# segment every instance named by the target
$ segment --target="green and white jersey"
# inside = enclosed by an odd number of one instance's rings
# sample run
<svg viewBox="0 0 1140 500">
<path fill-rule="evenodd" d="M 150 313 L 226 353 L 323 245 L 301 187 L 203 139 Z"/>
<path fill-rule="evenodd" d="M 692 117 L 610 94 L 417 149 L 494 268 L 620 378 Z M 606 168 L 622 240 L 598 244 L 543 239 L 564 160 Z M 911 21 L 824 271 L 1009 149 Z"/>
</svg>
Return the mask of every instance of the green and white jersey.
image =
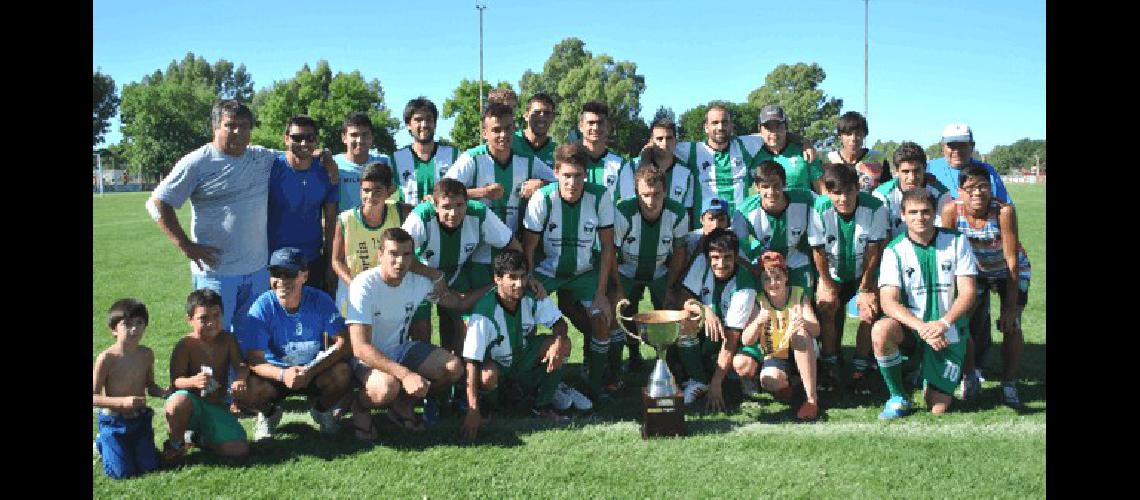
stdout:
<svg viewBox="0 0 1140 500">
<path fill-rule="evenodd" d="M 707 143 L 689 141 L 678 143 L 675 153 L 678 157 L 685 159 L 685 163 L 694 171 L 696 176 L 695 183 L 697 187 L 694 191 L 693 207 L 702 207 L 705 199 L 720 198 L 726 201 L 734 209 L 746 199 L 748 186 L 752 184 L 749 167 L 751 154 L 740 137 L 733 137 L 729 143 L 729 148 L 722 152 L 713 150 Z"/>
<path fill-rule="evenodd" d="M 665 175 L 665 184 L 667 191 L 667 198 L 677 202 L 688 211 L 693 206 L 694 194 L 696 188 L 694 172 L 680 159 L 675 156 L 673 165 Z M 621 167 L 618 177 L 616 194 L 616 201 L 636 198 L 635 185 L 635 173 L 640 161 L 640 157 L 635 157 Z"/>
<path fill-rule="evenodd" d="M 894 239 L 885 247 L 879 271 L 879 287 L 895 287 L 901 290 L 901 299 L 909 310 L 918 318 L 924 321 L 934 321 L 946 314 L 957 296 L 956 276 L 977 276 L 977 262 L 967 238 L 955 230 L 936 228 L 936 234 L 928 245 L 923 245 L 911 240 L 905 232 Z M 970 315 L 962 315 L 952 329 L 946 332 L 947 340 L 952 343 L 958 343 L 957 335 L 968 325 Z"/>
<path fill-rule="evenodd" d="M 592 158 L 588 158 L 586 177 L 587 182 L 593 183 L 605 188 L 605 193 L 611 204 L 616 203 L 615 194 L 618 177 L 618 175 L 625 161 L 622 157 L 611 152 L 607 149 L 602 156 L 596 159 Z"/>
<path fill-rule="evenodd" d="M 514 353 L 523 353 L 528 342 L 540 342 L 544 339 L 536 338 L 536 326 L 540 324 L 551 329 L 562 316 L 550 296 L 542 300 L 537 300 L 529 289 L 524 294 L 513 313 L 509 313 L 503 306 L 497 293 L 497 289 L 493 287 L 474 306 L 469 320 L 462 350 L 462 358 L 483 363 L 488 357 L 504 367 L 512 366 Z"/>
<path fill-rule="evenodd" d="M 810 265 L 811 261 L 809 257 L 810 247 L 806 245 L 806 238 L 811 220 L 811 212 L 816 198 L 812 192 L 799 189 L 792 189 L 784 191 L 789 203 L 780 214 L 771 214 L 762 207 L 761 195 L 757 194 L 747 199 L 741 207 L 747 235 L 753 241 L 749 246 L 749 259 L 754 262 L 763 252 L 771 250 L 784 255 L 789 269 L 794 269 Z"/>
<path fill-rule="evenodd" d="M 461 266 L 471 258 L 479 245 L 485 243 L 495 248 L 502 249 L 508 245 L 512 236 L 510 229 L 493 213 L 487 209 L 480 201 L 468 200 L 466 214 L 459 227 L 453 230 L 448 230 L 441 225 L 436 209 L 432 202 L 422 202 L 410 213 L 402 226 L 413 238 L 415 255 L 427 266 L 438 269 L 446 273 L 449 285 L 453 283 Z"/>
<path fill-rule="evenodd" d="M 834 280 L 841 283 L 848 283 L 859 279 L 863 273 L 863 257 L 867 244 L 885 240 L 887 232 L 887 209 L 880 200 L 865 192 L 858 192 L 855 212 L 849 221 L 840 216 L 827 195 L 816 196 L 808 232 L 808 242 L 811 247 L 823 247 L 827 257 L 829 276 Z"/>
<path fill-rule="evenodd" d="M 743 329 L 751 319 L 757 294 L 757 286 L 751 272 L 739 265 L 735 266 L 734 275 L 725 281 L 717 280 L 709 265 L 705 255 L 701 254 L 696 257 L 683 281 L 683 286 L 694 295 L 700 302 L 713 308 L 714 312 L 727 328 Z"/>
<path fill-rule="evenodd" d="M 521 129 L 515 132 L 511 147 L 512 152 L 516 155 L 531 157 L 536 157 L 541 160 L 552 168 L 554 164 L 553 154 L 558 144 L 552 137 L 548 136 L 548 140 L 543 147 L 536 149 L 533 146 L 525 136 Z"/>
<path fill-rule="evenodd" d="M 761 145 L 753 156 L 750 168 L 754 168 L 761 162 L 767 160 L 774 160 L 784 168 L 786 176 L 786 189 L 797 189 L 812 190 L 814 183 L 823 175 L 822 163 L 818 158 L 809 163 L 804 156 L 802 144 L 788 143 L 780 153 L 773 153 L 761 140 Z"/>
<path fill-rule="evenodd" d="M 664 207 L 658 219 L 652 222 L 646 221 L 636 199 L 627 199 L 617 204 L 614 219 L 614 242 L 616 249 L 619 273 L 624 277 L 646 282 L 662 277 L 667 273 L 666 260 L 672 255 L 674 248 L 684 244 L 688 226 L 688 217 L 683 207 L 674 200 L 666 199 Z"/>
<path fill-rule="evenodd" d="M 573 277 L 594 268 L 592 260 L 593 248 L 598 243 L 597 232 L 614 226 L 614 202 L 607 196 L 604 187 L 586 181 L 581 198 L 573 204 L 564 201 L 560 195 L 557 182 L 547 185 L 530 199 L 523 222 L 524 228 L 541 236 L 545 258 L 535 265 L 535 271 L 549 277 Z"/>
<path fill-rule="evenodd" d="M 901 202 L 903 193 L 899 188 L 897 179 L 892 179 L 874 190 L 873 195 L 887 206 L 889 225 L 887 238 L 893 240 L 896 236 L 906 233 L 907 229 L 901 215 Z M 925 187 L 935 201 L 934 222 L 936 226 L 941 224 L 941 211 L 944 205 L 953 201 L 948 189 L 940 182 L 931 176 L 927 176 Z"/>
<path fill-rule="evenodd" d="M 398 187 L 399 200 L 409 205 L 415 206 L 421 202 L 425 196 L 431 194 L 437 181 L 447 172 L 457 159 L 458 151 L 456 147 L 434 143 L 434 150 L 427 161 L 421 161 L 409 145 L 394 152 L 391 158 L 395 183 Z"/>
</svg>

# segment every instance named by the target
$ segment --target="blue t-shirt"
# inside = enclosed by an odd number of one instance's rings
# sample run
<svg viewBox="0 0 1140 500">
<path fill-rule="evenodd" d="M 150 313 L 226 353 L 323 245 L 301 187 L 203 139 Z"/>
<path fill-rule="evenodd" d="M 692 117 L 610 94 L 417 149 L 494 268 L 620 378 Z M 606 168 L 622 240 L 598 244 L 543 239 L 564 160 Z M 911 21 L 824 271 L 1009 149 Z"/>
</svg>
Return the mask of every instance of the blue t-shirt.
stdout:
<svg viewBox="0 0 1140 500">
<path fill-rule="evenodd" d="M 280 368 L 308 364 L 324 347 L 325 333 L 329 347 L 335 342 L 335 335 L 346 330 L 346 324 L 330 296 L 325 292 L 305 285 L 302 290 L 302 298 L 297 312 L 289 313 L 283 308 L 272 289 L 262 293 L 252 305 L 242 326 L 241 343 L 246 349 L 263 351 L 268 362 Z"/>
<path fill-rule="evenodd" d="M 348 159 L 344 152 L 333 156 L 338 167 L 339 175 L 339 200 L 338 213 L 354 208 L 361 204 L 360 187 L 363 165 L 355 163 Z M 387 155 L 370 153 L 367 162 L 380 161 L 391 167 L 391 161 Z M 397 194 L 392 194 L 393 199 Z"/>
<path fill-rule="evenodd" d="M 270 175 L 267 218 L 268 250 L 270 254 L 277 249 L 288 246 L 300 248 L 307 260 L 311 261 L 319 257 L 323 242 L 322 223 L 322 205 L 326 203 L 336 204 L 339 199 L 339 192 L 336 186 L 332 185 L 324 168 L 315 159 L 307 170 L 296 171 L 288 164 L 284 154 L 279 154 L 273 163 Z"/>
<path fill-rule="evenodd" d="M 961 170 L 950 167 L 945 157 L 928 161 L 927 172 L 934 176 L 948 188 L 950 194 L 954 199 L 958 199 L 959 177 Z M 1000 176 L 992 165 L 971 158 L 972 164 L 979 164 L 986 168 L 989 173 L 991 186 L 993 191 L 993 197 L 1005 203 L 1013 205 L 1013 202 Z"/>
</svg>

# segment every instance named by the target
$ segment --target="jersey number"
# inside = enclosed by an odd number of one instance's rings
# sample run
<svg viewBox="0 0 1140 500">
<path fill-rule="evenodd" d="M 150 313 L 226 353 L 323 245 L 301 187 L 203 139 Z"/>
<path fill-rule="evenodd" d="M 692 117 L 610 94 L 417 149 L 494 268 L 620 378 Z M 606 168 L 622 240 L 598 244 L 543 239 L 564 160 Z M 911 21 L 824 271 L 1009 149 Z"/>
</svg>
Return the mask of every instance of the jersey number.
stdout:
<svg viewBox="0 0 1140 500">
<path fill-rule="evenodd" d="M 958 365 L 948 360 L 947 359 L 945 369 L 943 375 L 944 378 L 951 381 L 958 380 L 960 373 L 960 369 Z"/>
</svg>

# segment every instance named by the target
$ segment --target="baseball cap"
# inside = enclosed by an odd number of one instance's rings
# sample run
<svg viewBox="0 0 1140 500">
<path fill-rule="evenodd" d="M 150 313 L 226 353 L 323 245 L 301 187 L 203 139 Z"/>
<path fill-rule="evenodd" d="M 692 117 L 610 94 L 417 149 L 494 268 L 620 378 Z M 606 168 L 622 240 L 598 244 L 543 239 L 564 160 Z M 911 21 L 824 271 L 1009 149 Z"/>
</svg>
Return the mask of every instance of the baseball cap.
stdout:
<svg viewBox="0 0 1140 500">
<path fill-rule="evenodd" d="M 777 105 L 767 105 L 762 108 L 758 116 L 758 123 L 762 124 L 771 121 L 787 122 L 787 119 L 783 108 Z"/>
<path fill-rule="evenodd" d="M 967 124 L 953 123 L 945 126 L 942 133 L 942 143 L 961 142 L 973 142 L 972 131 Z"/>
<path fill-rule="evenodd" d="M 296 273 L 307 268 L 307 263 L 301 250 L 295 247 L 285 247 L 275 250 L 270 258 L 269 267 L 273 268 L 275 267 L 285 269 L 291 274 Z"/>
<path fill-rule="evenodd" d="M 726 214 L 728 208 L 727 204 L 723 199 L 717 198 L 714 198 L 707 200 L 703 207 L 702 214 L 711 211 L 718 212 Z"/>
</svg>

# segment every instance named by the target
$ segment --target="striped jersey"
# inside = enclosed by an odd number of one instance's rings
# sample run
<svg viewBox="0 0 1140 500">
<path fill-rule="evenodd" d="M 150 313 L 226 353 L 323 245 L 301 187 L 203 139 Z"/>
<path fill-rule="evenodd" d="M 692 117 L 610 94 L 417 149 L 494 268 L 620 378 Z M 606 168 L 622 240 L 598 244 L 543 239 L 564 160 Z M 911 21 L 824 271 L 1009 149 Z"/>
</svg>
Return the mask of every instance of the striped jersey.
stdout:
<svg viewBox="0 0 1140 500">
<path fill-rule="evenodd" d="M 525 136 L 521 129 L 516 131 L 512 140 L 511 149 L 513 154 L 523 156 L 532 157 L 536 157 L 541 160 L 553 169 L 554 163 L 553 154 L 558 144 L 550 135 L 544 146 L 536 150 Z"/>
<path fill-rule="evenodd" d="M 760 193 L 749 197 L 741 207 L 745 227 L 750 240 L 748 256 L 751 261 L 755 261 L 763 252 L 771 250 L 784 255 L 789 269 L 796 269 L 810 264 L 810 246 L 806 245 L 806 238 L 811 219 L 811 214 L 815 196 L 812 192 L 800 189 L 789 189 L 784 192 L 789 203 L 780 214 L 772 214 L 763 209 Z"/>
<path fill-rule="evenodd" d="M 562 316 L 550 296 L 542 300 L 537 300 L 528 288 L 513 313 L 509 313 L 502 305 L 496 288 L 492 288 L 473 306 L 461 354 L 464 359 L 481 362 L 486 361 L 488 357 L 505 367 L 512 366 L 514 353 L 522 353 L 528 342 L 540 342 L 545 339 L 536 338 L 536 326 L 540 324 L 551 329 Z"/>
<path fill-rule="evenodd" d="M 858 159 L 852 163 L 846 161 L 838 150 L 829 151 L 827 157 L 829 164 L 842 164 L 852 168 L 858 174 L 860 191 L 871 193 L 880 185 L 885 174 L 889 178 L 889 163 L 884 155 L 878 151 L 862 148 Z"/>
<path fill-rule="evenodd" d="M 693 171 L 679 158 L 675 156 L 673 165 L 665 174 L 666 198 L 678 202 L 687 212 L 693 206 L 694 192 L 696 186 Z M 636 170 L 640 164 L 640 157 L 635 157 L 622 166 L 618 176 L 617 187 L 615 194 L 617 202 L 636 197 L 635 184 L 635 176 Z"/>
<path fill-rule="evenodd" d="M 907 230 L 901 214 L 902 207 L 901 202 L 903 194 L 898 185 L 898 179 L 892 179 L 874 190 L 872 195 L 882 201 L 888 210 L 889 226 L 887 239 L 892 239 L 900 234 L 905 234 Z M 934 218 L 934 225 L 941 225 L 941 211 L 944 205 L 952 200 L 947 188 L 940 182 L 932 176 L 926 176 L 925 188 L 935 201 Z"/>
<path fill-rule="evenodd" d="M 979 276 L 986 278 L 1006 278 L 1009 274 L 1003 251 L 999 219 L 1000 203 L 995 199 L 991 199 L 990 207 L 988 211 L 989 217 L 976 226 L 971 224 L 965 215 L 963 202 L 959 200 L 954 201 L 957 211 L 956 227 L 969 241 L 976 259 Z M 1019 277 L 1023 280 L 1029 280 L 1031 271 L 1028 256 L 1019 241 L 1017 247 L 1017 269 Z"/>
<path fill-rule="evenodd" d="M 887 233 L 887 210 L 881 201 L 867 193 L 858 192 L 855 212 L 849 221 L 840 217 L 829 196 L 823 195 L 816 197 L 808 232 L 808 242 L 811 247 L 822 247 L 827 257 L 829 276 L 838 283 L 849 283 L 862 277 L 864 252 L 868 244 L 885 240 Z"/>
<path fill-rule="evenodd" d="M 596 159 L 588 158 L 586 173 L 586 181 L 593 183 L 605 188 L 607 199 L 611 200 L 615 200 L 614 194 L 616 190 L 618 175 L 625 161 L 622 157 L 611 152 L 607 149 L 603 155 Z"/>
<path fill-rule="evenodd" d="M 701 254 L 696 257 L 683 281 L 682 285 L 703 304 L 710 306 L 727 328 L 743 329 L 751 319 L 757 294 L 757 287 L 752 273 L 740 265 L 736 265 L 733 276 L 723 281 L 716 279 L 705 255 Z"/>
<path fill-rule="evenodd" d="M 468 200 L 465 216 L 459 227 L 453 230 L 448 230 L 440 223 L 435 205 L 426 201 L 417 205 L 408 216 L 402 226 L 413 238 L 415 255 L 427 266 L 441 270 L 446 274 L 449 285 L 454 282 L 462 265 L 470 259 L 480 244 L 485 242 L 495 248 L 502 249 L 508 245 L 513 233 L 494 213 L 489 211 L 483 203 L 473 200 Z"/>
<path fill-rule="evenodd" d="M 739 137 L 733 137 L 729 143 L 729 148 L 724 151 L 715 151 L 704 142 L 687 141 L 679 143 L 676 148 L 676 155 L 685 159 L 686 164 L 696 173 L 696 185 L 699 189 L 694 190 L 693 207 L 703 206 L 703 200 L 714 198 L 721 198 L 734 208 L 745 200 L 751 180 L 749 165 L 751 153 Z"/>
<path fill-rule="evenodd" d="M 766 160 L 774 160 L 784 168 L 786 176 L 786 187 L 799 189 L 812 190 L 814 183 L 823 175 L 822 163 L 818 158 L 809 163 L 804 156 L 802 144 L 788 143 L 780 153 L 774 153 L 765 145 L 760 146 L 753 157 L 750 166 L 753 168 Z"/>
<path fill-rule="evenodd" d="M 433 152 L 427 161 L 422 161 L 409 146 L 396 150 L 391 157 L 394 179 L 402 202 L 414 206 L 423 201 L 424 196 L 431 194 L 437 181 L 447 172 L 457 159 L 458 155 L 458 149 L 452 146 L 435 143 Z"/>
<path fill-rule="evenodd" d="M 977 276 L 977 264 L 968 240 L 956 231 L 936 227 L 934 236 L 928 245 L 917 244 L 905 234 L 899 235 L 886 246 L 880 266 L 878 287 L 899 287 L 904 305 L 918 318 L 925 322 L 933 321 L 942 317 L 950 308 L 957 295 L 956 276 Z M 947 340 L 952 343 L 958 342 L 958 332 L 964 332 L 970 318 L 970 314 L 964 314 L 946 333 Z"/>
<path fill-rule="evenodd" d="M 681 205 L 671 199 L 667 199 L 658 220 L 652 222 L 646 221 L 642 213 L 637 199 L 627 199 L 617 204 L 614 216 L 614 243 L 616 250 L 619 274 L 624 277 L 646 282 L 662 277 L 667 273 L 666 260 L 672 255 L 674 248 L 684 244 L 688 226 L 688 217 Z"/>
<path fill-rule="evenodd" d="M 549 277 L 573 277 L 594 268 L 592 249 L 598 241 L 597 232 L 614 226 L 614 202 L 606 196 L 605 188 L 585 181 L 582 195 L 576 203 L 568 203 L 560 196 L 557 183 L 549 184 L 537 192 L 529 201 L 523 223 L 525 229 L 541 235 L 542 245 L 545 256 L 541 262 L 535 264 L 535 270 Z"/>
</svg>

